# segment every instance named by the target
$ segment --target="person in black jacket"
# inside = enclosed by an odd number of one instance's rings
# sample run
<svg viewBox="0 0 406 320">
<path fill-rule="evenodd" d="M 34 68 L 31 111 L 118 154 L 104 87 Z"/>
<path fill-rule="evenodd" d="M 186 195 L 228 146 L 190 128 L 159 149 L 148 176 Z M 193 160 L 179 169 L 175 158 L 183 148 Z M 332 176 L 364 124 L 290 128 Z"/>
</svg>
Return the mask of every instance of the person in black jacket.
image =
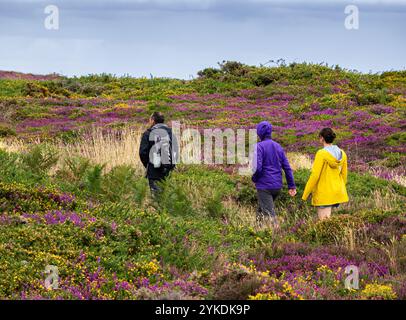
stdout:
<svg viewBox="0 0 406 320">
<path fill-rule="evenodd" d="M 173 135 L 172 131 L 164 122 L 164 116 L 159 112 L 155 112 L 151 115 L 149 123 L 150 128 L 144 132 L 140 146 L 139 154 L 141 161 L 146 169 L 146 176 L 148 179 L 152 195 L 156 196 L 159 191 L 159 186 L 157 183 L 165 179 L 174 168 L 179 157 L 179 148 L 176 137 Z"/>
</svg>

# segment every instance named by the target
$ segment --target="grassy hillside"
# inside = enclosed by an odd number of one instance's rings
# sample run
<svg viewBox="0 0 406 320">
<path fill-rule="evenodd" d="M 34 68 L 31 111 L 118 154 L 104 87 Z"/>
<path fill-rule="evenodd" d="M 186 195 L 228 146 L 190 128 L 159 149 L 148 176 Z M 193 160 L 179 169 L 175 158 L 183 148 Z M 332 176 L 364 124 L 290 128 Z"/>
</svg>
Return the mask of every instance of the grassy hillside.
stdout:
<svg viewBox="0 0 406 320">
<path fill-rule="evenodd" d="M 68 140 L 77 137 L 77 130 L 82 130 L 94 125 L 107 129 L 144 124 L 152 111 L 159 110 L 165 112 L 169 119 L 182 121 L 192 127 L 207 128 L 251 128 L 262 119 L 269 119 L 274 125 L 274 138 L 291 151 L 314 152 L 317 147 L 316 135 L 320 127 L 333 126 L 338 132 L 340 145 L 350 154 L 352 168 L 365 170 L 372 165 L 380 177 L 404 176 L 405 148 L 406 72 L 388 72 L 381 74 L 362 74 L 325 66 L 301 64 L 281 65 L 275 68 L 253 67 L 234 62 L 226 62 L 217 69 L 208 69 L 201 71 L 197 79 L 190 81 L 166 79 L 151 79 L 119 78 L 107 75 L 37 81 L 20 79 L 0 79 L 0 135 L 47 139 L 56 136 Z"/>
<path fill-rule="evenodd" d="M 195 80 L 117 78 L 109 75 L 68 78 L 55 76 L 24 79 L 22 75 L 0 79 L 0 272 L 0 297 L 8 299 L 163 299 L 406 299 L 406 290 L 405 141 L 406 71 L 369 75 L 318 65 L 294 64 L 272 68 L 248 66 L 229 61 L 215 69 L 204 69 Z M 159 205 L 152 203 L 137 153 L 141 130 L 151 112 L 156 110 L 164 111 L 170 120 L 180 120 L 192 128 L 251 128 L 264 118 L 274 124 L 274 138 L 288 150 L 300 195 L 310 173 L 311 155 L 317 148 L 317 133 L 324 125 L 335 128 L 339 137 L 338 144 L 347 151 L 351 170 L 348 189 L 352 200 L 339 209 L 331 220 L 316 222 L 313 208 L 298 198 L 289 198 L 285 189 L 276 206 L 282 222 L 279 230 L 255 226 L 256 194 L 249 177 L 240 176 L 231 168 L 196 165 L 180 165 L 165 183 Z M 360 271 L 360 290 L 348 290 L 344 288 L 345 267 L 356 264 Z M 44 286 L 46 265 L 56 265 L 60 272 L 59 290 L 47 290 Z"/>
</svg>

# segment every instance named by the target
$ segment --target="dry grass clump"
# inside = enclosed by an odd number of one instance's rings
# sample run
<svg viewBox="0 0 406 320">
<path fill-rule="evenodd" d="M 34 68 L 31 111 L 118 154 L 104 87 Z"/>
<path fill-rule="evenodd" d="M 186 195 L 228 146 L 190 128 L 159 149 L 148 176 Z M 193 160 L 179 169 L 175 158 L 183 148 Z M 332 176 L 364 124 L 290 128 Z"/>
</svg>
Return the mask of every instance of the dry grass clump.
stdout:
<svg viewBox="0 0 406 320">
<path fill-rule="evenodd" d="M 91 131 L 90 134 L 79 140 L 75 143 L 69 144 L 58 143 L 57 146 L 61 152 L 62 160 L 76 156 L 82 157 L 88 159 L 97 164 L 106 164 L 105 171 L 109 171 L 113 168 L 120 165 L 129 165 L 136 169 L 138 173 L 142 174 L 144 168 L 138 157 L 140 143 L 142 135 L 142 131 L 140 129 L 136 130 L 132 129 L 124 129 L 120 131 L 104 133 L 101 129 L 96 128 Z"/>
<path fill-rule="evenodd" d="M 22 152 L 26 150 L 28 146 L 27 142 L 25 142 L 19 139 L 10 139 L 6 140 L 0 141 L 0 148 L 9 152 L 13 152 L 17 153 Z M 41 143 L 38 141 L 34 142 L 32 143 Z"/>
<path fill-rule="evenodd" d="M 342 205 L 342 209 L 343 208 L 347 210 L 356 211 L 361 210 L 366 208 L 369 209 L 380 209 L 384 211 L 390 211 L 398 209 L 399 205 L 402 201 L 402 196 L 391 190 L 374 190 L 370 196 L 360 198 L 358 201 L 351 201 L 348 203 Z"/>
<path fill-rule="evenodd" d="M 312 165 L 312 161 L 310 157 L 307 155 L 302 153 L 292 152 L 291 153 L 287 153 L 287 156 L 290 164 L 292 168 L 292 170 L 307 169 L 311 169 Z"/>
</svg>

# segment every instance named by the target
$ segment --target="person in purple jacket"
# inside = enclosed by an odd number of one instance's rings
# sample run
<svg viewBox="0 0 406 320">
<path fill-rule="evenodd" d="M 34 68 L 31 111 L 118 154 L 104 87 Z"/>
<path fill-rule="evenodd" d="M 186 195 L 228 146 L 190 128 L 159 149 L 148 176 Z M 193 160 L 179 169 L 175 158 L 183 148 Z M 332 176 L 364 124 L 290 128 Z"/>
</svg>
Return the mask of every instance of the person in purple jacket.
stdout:
<svg viewBox="0 0 406 320">
<path fill-rule="evenodd" d="M 260 140 L 255 146 L 253 158 L 253 173 L 252 180 L 256 185 L 258 201 L 257 220 L 260 225 L 264 222 L 271 222 L 276 227 L 278 227 L 274 205 L 274 201 L 280 193 L 283 186 L 282 169 L 285 173 L 290 196 L 294 197 L 297 193 L 292 170 L 282 147 L 276 142 L 272 140 L 272 126 L 269 122 L 265 121 L 258 124 L 257 129 L 257 134 Z"/>
</svg>

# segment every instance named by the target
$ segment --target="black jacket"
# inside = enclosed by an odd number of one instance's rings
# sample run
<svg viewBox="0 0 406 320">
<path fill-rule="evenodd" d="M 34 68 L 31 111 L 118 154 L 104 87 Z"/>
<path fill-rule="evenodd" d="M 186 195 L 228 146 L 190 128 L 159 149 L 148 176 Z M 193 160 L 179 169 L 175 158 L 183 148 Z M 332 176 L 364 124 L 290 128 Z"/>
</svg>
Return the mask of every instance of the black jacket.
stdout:
<svg viewBox="0 0 406 320">
<path fill-rule="evenodd" d="M 140 147 L 139 154 L 141 161 L 146 169 L 146 178 L 154 180 L 161 180 L 168 176 L 171 170 L 173 170 L 175 166 L 179 159 L 179 148 L 178 143 L 176 138 L 173 134 L 170 128 L 164 124 L 157 124 L 152 127 L 144 132 L 141 142 Z M 155 143 L 152 137 L 151 132 L 156 129 L 165 130 L 170 138 L 170 142 L 172 146 L 172 150 L 173 167 L 169 168 L 162 166 L 159 168 L 155 168 L 150 158 L 150 152 L 153 147 Z"/>
</svg>

